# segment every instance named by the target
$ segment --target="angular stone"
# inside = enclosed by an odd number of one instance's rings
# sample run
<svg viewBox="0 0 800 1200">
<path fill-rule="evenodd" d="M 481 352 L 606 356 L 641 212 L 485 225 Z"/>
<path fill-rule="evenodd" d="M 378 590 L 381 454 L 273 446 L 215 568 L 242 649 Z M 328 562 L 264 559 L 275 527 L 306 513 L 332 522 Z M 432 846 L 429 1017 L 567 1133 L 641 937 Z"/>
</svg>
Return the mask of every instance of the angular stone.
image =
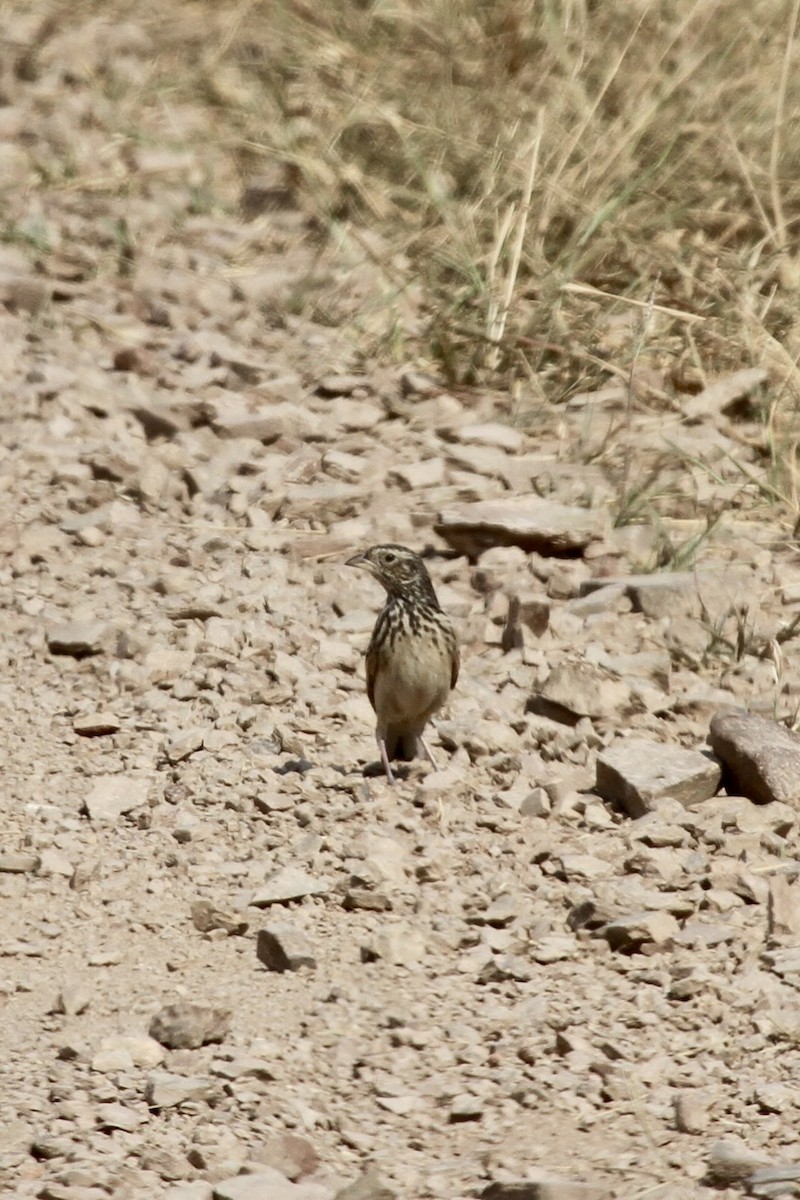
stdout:
<svg viewBox="0 0 800 1200">
<path fill-rule="evenodd" d="M 51 654 L 82 658 L 100 653 L 103 649 L 110 627 L 108 622 L 97 620 L 67 622 L 53 627 L 47 633 L 47 645 Z"/>
<path fill-rule="evenodd" d="M 304 440 L 319 437 L 322 430 L 321 419 L 306 408 L 290 403 L 277 403 L 266 407 L 252 408 L 235 394 L 229 394 L 207 405 L 210 423 L 219 437 L 255 439 L 264 443 L 272 443 L 283 437 L 292 437 Z"/>
<path fill-rule="evenodd" d="M 41 856 L 39 867 L 39 874 L 44 878 L 59 875 L 68 879 L 72 878 L 75 869 L 72 861 L 59 851 L 51 847 L 43 850 Z"/>
<path fill-rule="evenodd" d="M 164 1047 L 154 1038 L 142 1035 L 117 1035 L 102 1039 L 100 1051 L 121 1051 L 128 1055 L 133 1065 L 137 1067 L 150 1068 L 158 1066 L 166 1056 Z"/>
<path fill-rule="evenodd" d="M 77 983 L 72 984 L 65 984 L 58 993 L 52 1007 L 52 1012 L 64 1014 L 71 1017 L 84 1012 L 90 1005 L 92 998 L 92 991 L 88 986 Z"/>
<path fill-rule="evenodd" d="M 392 468 L 388 473 L 388 482 L 398 484 L 403 490 L 414 492 L 421 489 L 436 486 L 444 481 L 444 464 L 441 458 L 430 458 L 416 461 Z"/>
<path fill-rule="evenodd" d="M 179 1152 L 156 1146 L 151 1146 L 141 1155 L 140 1164 L 143 1170 L 155 1172 L 163 1181 L 171 1181 L 184 1179 L 189 1174 L 190 1166 L 185 1155 Z"/>
<path fill-rule="evenodd" d="M 174 765 L 187 759 L 204 747 L 204 732 L 200 730 L 187 730 L 169 741 L 164 747 L 164 756 L 169 763 Z"/>
<path fill-rule="evenodd" d="M 627 709 L 631 700 L 631 689 L 623 680 L 597 666 L 584 662 L 561 663 L 551 671 L 534 702 L 540 698 L 557 710 L 562 710 L 577 717 L 586 716 L 597 718 L 619 715 Z"/>
<path fill-rule="evenodd" d="M 533 961 L 543 965 L 566 960 L 572 958 L 577 954 L 579 946 L 576 938 L 569 934 L 559 933 L 552 933 L 542 937 L 532 943 L 530 949 L 530 955 Z"/>
<path fill-rule="evenodd" d="M 269 1137 L 262 1146 L 252 1151 L 250 1156 L 253 1162 L 263 1163 L 280 1171 L 293 1182 L 314 1173 L 319 1165 L 319 1157 L 312 1143 L 304 1137 L 288 1132 L 278 1132 Z"/>
<path fill-rule="evenodd" d="M 207 1077 L 177 1075 L 166 1071 L 154 1071 L 148 1078 L 145 1090 L 145 1098 L 148 1104 L 158 1109 L 175 1107 L 187 1102 L 206 1102 L 213 1101 L 222 1094 L 220 1086 Z"/>
<path fill-rule="evenodd" d="M 419 963 L 427 952 L 427 943 L 421 932 L 410 926 L 396 925 L 384 929 L 375 934 L 361 949 L 361 957 L 363 962 L 370 962 L 382 959 L 394 965 L 410 966 Z"/>
<path fill-rule="evenodd" d="M 397 1200 L 397 1193 L 383 1182 L 375 1166 L 369 1166 L 360 1177 L 336 1192 L 334 1200 Z"/>
<path fill-rule="evenodd" d="M 303 967 L 316 968 L 317 962 L 307 938 L 303 932 L 287 924 L 275 924 L 258 930 L 256 951 L 258 959 L 270 970 L 278 972 L 295 971 Z"/>
<path fill-rule="evenodd" d="M 568 853 L 558 856 L 559 875 L 569 881 L 578 880 L 589 882 L 611 876 L 614 872 L 614 868 L 609 862 L 594 855 L 577 853 Z"/>
<path fill-rule="evenodd" d="M 214 1184 L 214 1200 L 334 1200 L 334 1194 L 331 1188 L 323 1184 L 306 1182 L 292 1183 L 284 1174 L 273 1168 L 266 1167 L 254 1174 L 238 1175 Z"/>
<path fill-rule="evenodd" d="M 247 932 L 249 922 L 239 914 L 225 911 L 217 908 L 209 900 L 201 900 L 192 903 L 190 911 L 193 925 L 201 932 L 205 933 L 217 929 L 222 929 L 230 936 L 243 934 Z"/>
<path fill-rule="evenodd" d="M 545 1173 L 537 1173 L 539 1177 L 522 1181 L 497 1182 L 491 1184 L 480 1193 L 480 1200 L 614 1200 L 611 1190 L 599 1185 L 587 1184 Z"/>
<path fill-rule="evenodd" d="M 102 736 L 117 733 L 121 727 L 121 722 L 114 714 L 104 711 L 84 715 L 75 718 L 73 722 L 73 729 L 79 736 L 88 737 Z"/>
<path fill-rule="evenodd" d="M 285 903 L 311 895 L 324 895 L 331 889 L 328 881 L 315 878 L 302 869 L 290 865 L 280 869 L 268 876 L 265 882 L 255 893 L 249 902 L 255 907 L 266 907 L 278 903 Z"/>
<path fill-rule="evenodd" d="M 485 924 L 501 928 L 509 924 L 519 916 L 523 910 L 524 902 L 521 897 L 513 893 L 503 893 L 496 898 L 483 910 L 473 915 L 470 920 L 477 924 Z"/>
<path fill-rule="evenodd" d="M 534 496 L 522 496 L 475 502 L 446 509 L 440 513 L 434 527 L 436 532 L 455 549 L 473 559 L 489 548 L 495 546 L 518 546 L 528 553 L 535 551 L 544 555 L 566 555 L 582 550 L 593 540 L 601 538 L 607 527 L 607 516 L 597 511 L 564 505 Z"/>
<path fill-rule="evenodd" d="M 686 806 L 708 799 L 716 793 L 721 775 L 720 765 L 700 752 L 673 745 L 636 738 L 623 738 L 598 755 L 596 767 L 596 790 L 604 799 L 621 804 L 632 817 L 639 817 L 654 809 L 659 798 L 670 796 Z"/>
<path fill-rule="evenodd" d="M 783 725 L 741 710 L 729 709 L 717 713 L 711 720 L 709 740 L 713 751 L 723 763 L 727 790 L 741 793 L 760 805 L 776 800 L 796 805 L 800 802 L 800 736 Z"/>
<path fill-rule="evenodd" d="M 707 1131 L 710 1120 L 708 1097 L 703 1093 L 694 1090 L 680 1091 L 674 1098 L 673 1104 L 676 1128 L 680 1132 L 692 1135 L 702 1134 Z"/>
<path fill-rule="evenodd" d="M 392 910 L 393 905 L 389 897 L 382 893 L 368 888 L 351 887 L 344 893 L 342 905 L 346 911 L 358 911 L 387 912 Z"/>
<path fill-rule="evenodd" d="M 98 1104 L 96 1111 L 96 1118 L 98 1126 L 102 1129 L 116 1129 L 128 1132 L 134 1131 L 142 1124 L 145 1119 L 141 1114 L 123 1104 L 115 1102 Z"/>
<path fill-rule="evenodd" d="M 213 1200 L 213 1186 L 202 1179 L 198 1179 L 168 1188 L 162 1194 L 161 1200 Z"/>
<path fill-rule="evenodd" d="M 800 938 L 800 880 L 791 881 L 785 874 L 773 876 L 769 881 L 768 912 L 768 934 L 770 938 L 775 939 L 787 937 Z"/>
<path fill-rule="evenodd" d="M 7 851 L 0 854 L 0 873 L 23 874 L 35 872 L 39 867 L 41 858 L 37 855 L 23 852 Z"/>
<path fill-rule="evenodd" d="M 317 394 L 326 397 L 334 397 L 344 395 L 348 396 L 358 389 L 371 390 L 370 381 L 368 376 L 352 374 L 328 375 L 317 383 Z"/>
<path fill-rule="evenodd" d="M 179 1001 L 160 1010 L 152 1019 L 148 1032 L 151 1037 L 171 1049 L 195 1049 L 208 1043 L 221 1042 L 230 1030 L 230 1011 L 211 1008 L 188 1001 Z"/>
<path fill-rule="evenodd" d="M 709 1156 L 706 1175 L 702 1182 L 709 1186 L 720 1189 L 741 1185 L 756 1171 L 769 1165 L 764 1155 L 751 1151 L 742 1139 L 730 1135 L 712 1145 Z"/>
<path fill-rule="evenodd" d="M 754 1197 L 775 1198 L 797 1196 L 800 1183 L 800 1165 L 792 1164 L 786 1164 L 759 1168 L 750 1175 L 747 1181 L 747 1194 Z M 783 1189 L 782 1184 L 795 1185 Z"/>
<path fill-rule="evenodd" d="M 452 1124 L 479 1120 L 484 1116 L 485 1104 L 480 1098 L 470 1093 L 462 1093 L 452 1099 L 448 1112 L 448 1121 Z"/>
<path fill-rule="evenodd" d="M 134 777 L 119 775 L 103 775 L 96 777 L 90 791 L 84 800 L 84 807 L 91 821 L 99 822 L 118 820 L 120 816 L 147 804 L 151 783 L 150 778 Z"/>
<path fill-rule="evenodd" d="M 753 1092 L 752 1099 L 762 1113 L 784 1113 L 794 1105 L 795 1093 L 790 1087 L 785 1084 L 777 1082 L 763 1082 L 756 1085 Z"/>
<path fill-rule="evenodd" d="M 657 948 L 674 941 L 680 933 L 680 924 L 670 913 L 662 911 L 654 912 L 646 911 L 617 918 L 606 925 L 602 931 L 612 950 L 624 953 L 639 953 L 643 947 Z"/>
<path fill-rule="evenodd" d="M 451 433 L 454 441 L 466 444 L 472 444 L 483 447 L 495 447 L 517 455 L 523 450 L 525 440 L 523 434 L 511 426 L 497 422 L 485 422 L 477 424 L 466 425 L 456 429 Z"/>
</svg>

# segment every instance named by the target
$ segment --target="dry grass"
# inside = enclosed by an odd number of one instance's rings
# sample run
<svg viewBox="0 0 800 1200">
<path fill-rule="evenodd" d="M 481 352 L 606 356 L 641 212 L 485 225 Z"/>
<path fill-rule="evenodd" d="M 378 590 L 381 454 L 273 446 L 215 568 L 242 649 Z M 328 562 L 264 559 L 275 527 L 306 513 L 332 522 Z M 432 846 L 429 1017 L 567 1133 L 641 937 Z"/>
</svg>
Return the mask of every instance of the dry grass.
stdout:
<svg viewBox="0 0 800 1200">
<path fill-rule="evenodd" d="M 727 483 L 751 483 L 796 516 L 800 325 L 797 314 L 800 266 L 792 250 L 800 221 L 800 124 L 791 118 L 800 103 L 797 32 L 800 1 L 640 0 L 605 6 L 586 0 L 359 0 L 319 6 L 299 0 L 188 0 L 168 6 L 111 0 L 56 9 L 33 38 L 32 62 L 57 30 L 78 15 L 140 21 L 155 49 L 145 79 L 132 84 L 110 64 L 99 82 L 118 109 L 123 137 L 137 137 L 155 113 L 168 131 L 170 109 L 199 100 L 208 110 L 207 144 L 227 166 L 198 189 L 197 208 L 235 204 L 237 183 L 264 171 L 279 172 L 309 216 L 308 235 L 321 255 L 366 257 L 381 285 L 350 318 L 364 358 L 391 356 L 435 368 L 454 386 L 489 386 L 509 394 L 514 420 L 536 422 L 539 412 L 614 378 L 628 380 L 630 405 L 674 410 L 682 393 L 734 367 L 765 364 L 772 374 L 759 443 L 724 472 Z M 605 458 L 620 480 L 622 513 L 632 487 L 624 450 L 611 446 Z M 636 388 L 633 367 L 650 370 L 649 389 Z M 312 288 L 296 305 L 320 306 Z M 642 328 L 641 313 L 658 318 Z"/>
</svg>

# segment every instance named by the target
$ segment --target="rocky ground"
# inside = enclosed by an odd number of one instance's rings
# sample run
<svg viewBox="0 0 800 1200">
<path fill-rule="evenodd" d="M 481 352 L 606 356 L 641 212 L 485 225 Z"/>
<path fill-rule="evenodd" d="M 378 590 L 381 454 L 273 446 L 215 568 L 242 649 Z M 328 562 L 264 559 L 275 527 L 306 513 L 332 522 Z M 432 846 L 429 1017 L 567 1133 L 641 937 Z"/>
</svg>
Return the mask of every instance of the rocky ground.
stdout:
<svg viewBox="0 0 800 1200">
<path fill-rule="evenodd" d="M 695 1200 L 800 1195 L 800 887 L 795 856 L 800 799 L 797 743 L 775 721 L 794 722 L 800 687 L 792 637 L 800 603 L 800 567 L 792 538 L 742 479 L 763 465 L 762 401 L 779 382 L 771 363 L 661 402 L 667 381 L 643 360 L 636 404 L 621 381 L 549 408 L 493 390 L 449 389 L 418 362 L 363 352 L 370 319 L 385 319 L 384 278 L 356 242 L 320 249 L 298 194 L 240 180 L 221 151 L 199 152 L 204 112 L 189 105 L 136 111 L 149 125 L 134 142 L 94 80 L 107 55 L 134 85 L 153 47 L 140 26 L 86 21 L 43 38 L 36 9 L 17 16 L 6 57 L 2 160 L 6 214 L 0 265 L 3 719 L 0 1170 L 4 1195 L 82 1200 L 105 1196 L 181 1200 L 376 1200 L 380 1197 Z M 424 552 L 441 600 L 460 628 L 463 676 L 433 739 L 440 769 L 414 763 L 393 789 L 374 769 L 373 717 L 364 692 L 362 656 L 381 598 L 375 584 L 343 566 L 348 555 L 377 541 L 398 541 Z M 671 499 L 662 522 L 625 520 L 616 462 L 630 485 L 656 468 Z M 209 174 L 227 206 L 197 204 Z M 717 715 L 734 706 L 758 716 L 752 724 Z M 418 314 L 409 295 L 401 317 L 412 330 Z M 620 332 L 598 314 L 598 339 Z"/>
</svg>

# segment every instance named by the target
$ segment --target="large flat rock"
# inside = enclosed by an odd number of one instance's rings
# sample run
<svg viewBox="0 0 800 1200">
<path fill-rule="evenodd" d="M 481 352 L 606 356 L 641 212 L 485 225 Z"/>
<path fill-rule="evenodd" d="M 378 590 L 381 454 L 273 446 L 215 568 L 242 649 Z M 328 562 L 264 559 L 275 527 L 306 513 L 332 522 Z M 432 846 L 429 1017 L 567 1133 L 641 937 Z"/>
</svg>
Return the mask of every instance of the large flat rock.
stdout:
<svg viewBox="0 0 800 1200">
<path fill-rule="evenodd" d="M 601 539 L 609 524 L 605 513 L 563 504 L 533 496 L 521 496 L 455 505 L 440 512 L 434 528 L 453 548 L 471 558 L 476 558 L 487 549 L 497 546 L 517 546 L 526 551 L 553 556 L 576 556 L 592 541 Z"/>
</svg>

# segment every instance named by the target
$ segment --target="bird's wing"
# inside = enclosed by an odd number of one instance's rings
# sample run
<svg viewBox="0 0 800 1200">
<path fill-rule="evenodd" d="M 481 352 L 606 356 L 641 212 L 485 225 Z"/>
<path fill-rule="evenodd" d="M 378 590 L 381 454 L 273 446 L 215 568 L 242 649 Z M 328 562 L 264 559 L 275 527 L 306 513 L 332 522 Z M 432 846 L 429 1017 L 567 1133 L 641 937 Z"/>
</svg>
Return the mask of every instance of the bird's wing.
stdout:
<svg viewBox="0 0 800 1200">
<path fill-rule="evenodd" d="M 451 690 L 455 687 L 458 679 L 460 668 L 460 655 L 457 643 L 454 641 L 452 650 L 451 661 Z"/>
<path fill-rule="evenodd" d="M 370 643 L 366 653 L 366 672 L 367 692 L 369 700 L 373 708 L 375 708 L 375 703 L 374 696 L 379 654 L 374 639 Z"/>
</svg>

